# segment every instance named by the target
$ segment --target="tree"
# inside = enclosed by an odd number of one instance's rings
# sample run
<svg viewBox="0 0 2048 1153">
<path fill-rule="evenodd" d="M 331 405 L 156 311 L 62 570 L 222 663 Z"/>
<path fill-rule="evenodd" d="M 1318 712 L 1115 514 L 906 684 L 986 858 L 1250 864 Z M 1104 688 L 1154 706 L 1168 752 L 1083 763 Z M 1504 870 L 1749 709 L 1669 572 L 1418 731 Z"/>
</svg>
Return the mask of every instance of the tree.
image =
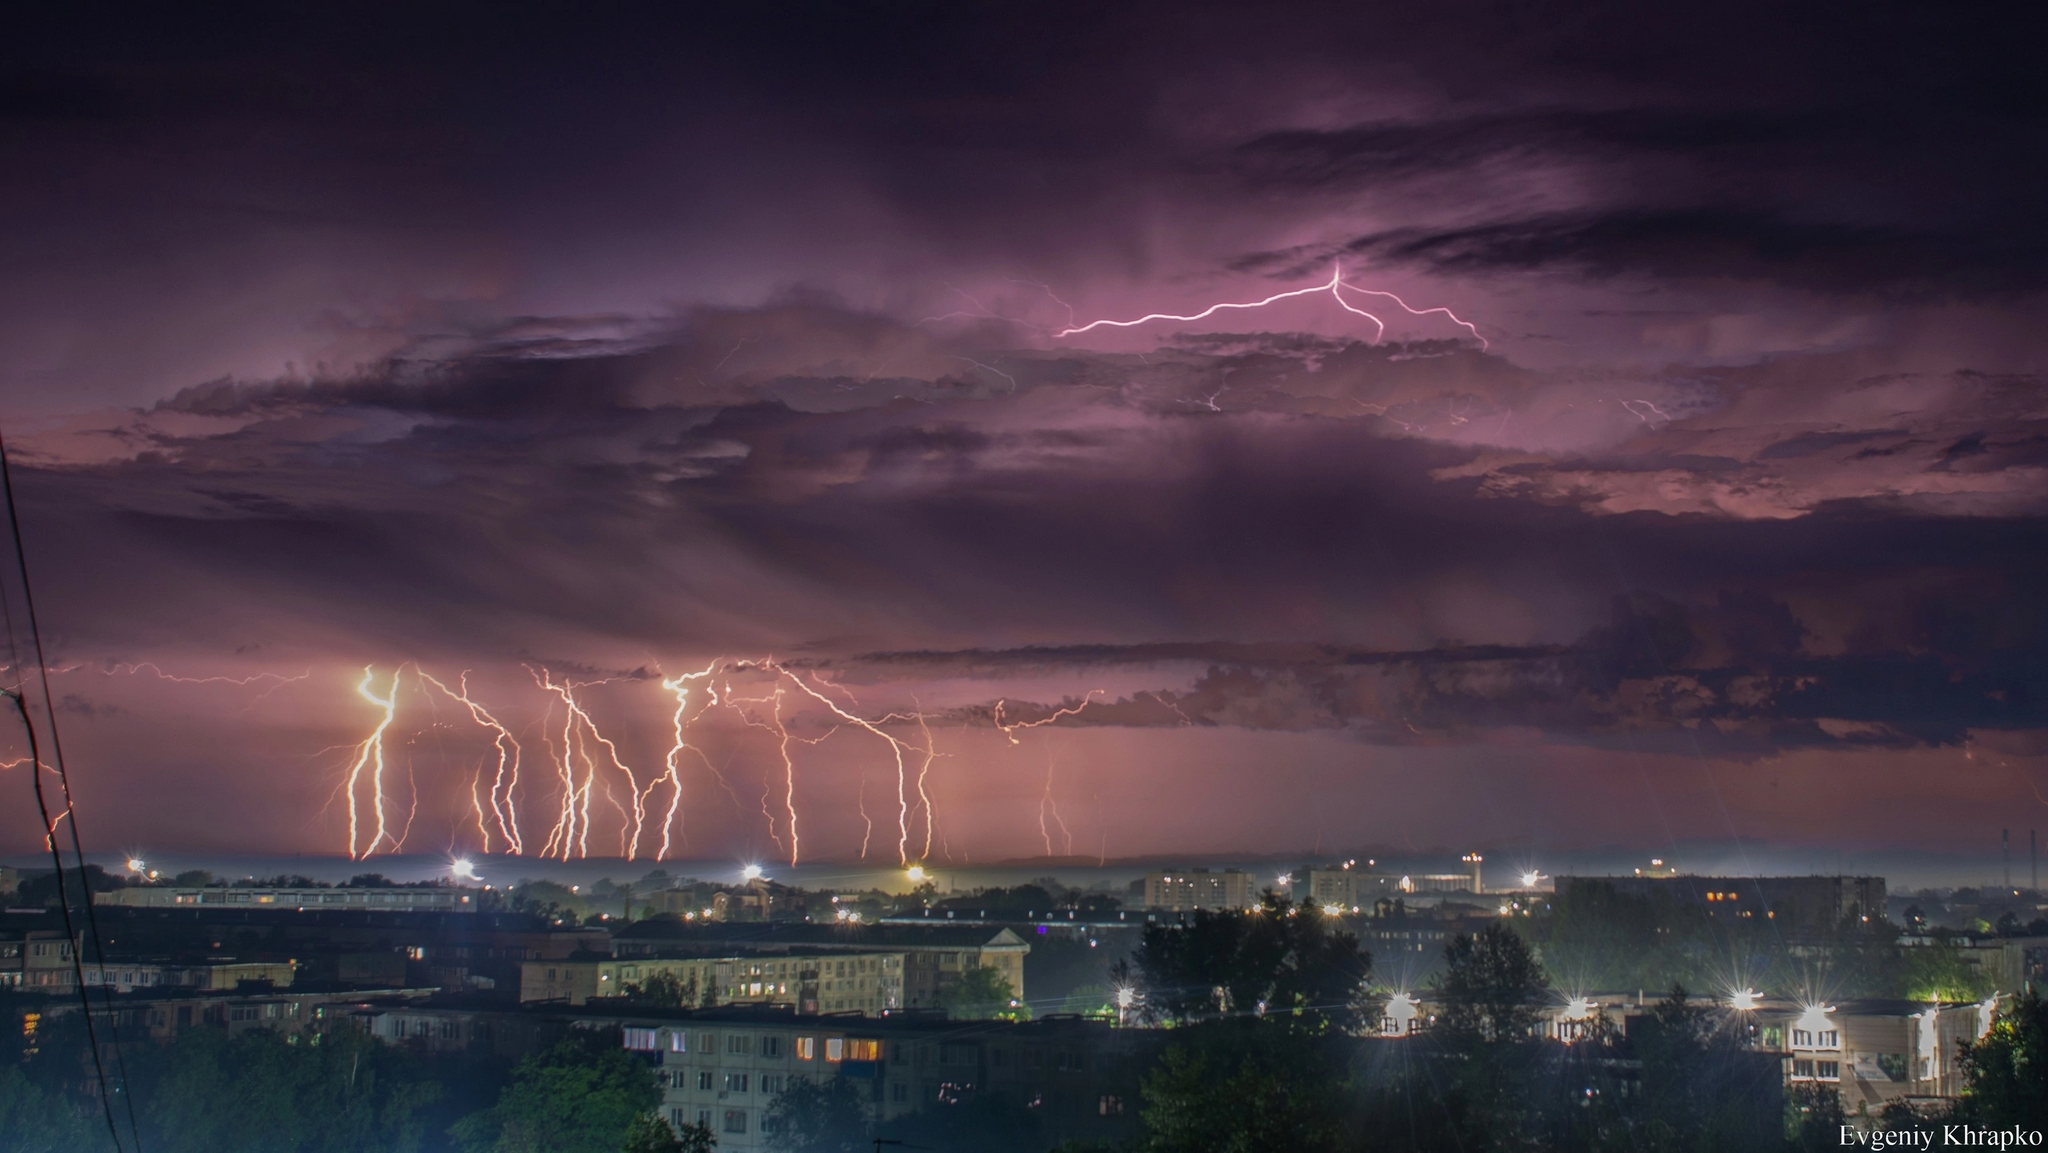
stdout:
<svg viewBox="0 0 2048 1153">
<path fill-rule="evenodd" d="M 768 1135 L 774 1148 L 785 1153 L 856 1153 L 868 1139 L 868 1111 L 858 1086 L 849 1080 L 836 1077 L 822 1083 L 798 1075 L 791 1078 L 786 1088 L 772 1101 L 763 1118 L 763 1131 Z"/>
<path fill-rule="evenodd" d="M 625 996 L 658 1006 L 673 1008 L 694 1008 L 698 1002 L 698 989 L 694 974 L 686 983 L 671 972 L 658 970 L 642 982 L 627 984 L 624 988 Z"/>
<path fill-rule="evenodd" d="M 1965 1088 L 1958 1112 L 1961 1120 L 1994 1128 L 2017 1126 L 2023 1130 L 2048 1129 L 2048 1007 L 2031 988 L 1999 1013 L 1984 1037 L 1963 1049 L 1961 1064 Z"/>
<path fill-rule="evenodd" d="M 618 1153 L 638 1117 L 657 1107 L 661 1096 L 650 1067 L 617 1045 L 617 1033 L 567 1038 L 547 1051 L 523 1059 L 495 1106 L 460 1121 L 451 1132 L 469 1153 Z"/>
<path fill-rule="evenodd" d="M 1632 1024 L 1628 1037 L 1642 1066 L 1638 1094 L 1626 1119 L 1633 1131 L 1632 1150 L 1713 1153 L 1718 1150 L 1764 1148 L 1776 1141 L 1784 1121 L 1775 1109 L 1759 1109 L 1760 1103 L 1773 1101 L 1782 1071 L 1776 1060 L 1745 1049 L 1735 1031 L 1717 1028 L 1707 1005 L 1689 1001 L 1683 986 L 1675 986 L 1644 1021 Z"/>
<path fill-rule="evenodd" d="M 1791 1132 L 1793 1148 L 1803 1153 L 1814 1153 L 1841 1148 L 1840 1131 L 1847 1121 L 1839 1092 L 1833 1086 L 1816 1083 L 1803 1083 L 1794 1087 L 1787 1095 L 1788 1128 Z"/>
<path fill-rule="evenodd" d="M 170 1153 L 406 1153 L 419 1149 L 426 1135 L 424 1109 L 441 1095 L 441 1085 L 426 1078 L 413 1057 L 365 1035 L 344 1031 L 317 1037 L 320 1043 L 292 1045 L 276 1033 L 261 1029 L 233 1036 L 214 1029 L 184 1030 L 169 1048 L 130 1055 L 147 1149 Z"/>
<path fill-rule="evenodd" d="M 1437 1030 L 1450 1038 L 1513 1042 L 1529 1037 L 1549 988 L 1549 980 L 1520 935 L 1504 924 L 1492 924 L 1476 935 L 1459 934 L 1445 949 L 1446 969 L 1437 982 L 1437 994 L 1444 1007 Z"/>
<path fill-rule="evenodd" d="M 1146 1128 L 1145 1153 L 1314 1153 L 1335 1148 L 1342 1126 L 1346 1085 L 1339 1071 L 1321 1058 L 1320 1043 L 1290 1032 L 1245 1026 L 1244 1022 L 1217 1022 L 1188 1029 L 1189 1043 L 1172 1047 L 1142 1083 L 1142 1115 Z"/>
<path fill-rule="evenodd" d="M 30 1081 L 17 1066 L 0 1064 L 0 1147 L 11 1153 L 66 1153 L 109 1146 L 104 1129 L 97 1118 L 86 1118 L 62 1099 Z"/>
<path fill-rule="evenodd" d="M 63 890 L 73 907 L 82 907 L 87 889 L 96 894 L 127 887 L 125 878 L 109 873 L 99 864 L 87 864 L 83 870 L 65 869 L 63 875 Z M 25 906 L 55 906 L 59 904 L 58 874 L 54 870 L 24 879 L 18 884 L 18 900 Z"/>
<path fill-rule="evenodd" d="M 956 1103 L 935 1103 L 928 1108 L 896 1118 L 878 1128 L 875 1135 L 886 1141 L 902 1141 L 905 1147 L 954 1153 L 1043 1153 L 1042 1110 L 1030 1108 L 1005 1094 L 980 1091 Z"/>
<path fill-rule="evenodd" d="M 958 984 L 944 994 L 940 1002 L 950 1017 L 957 1019 L 983 1019 L 1018 1016 L 1021 1005 L 1016 998 L 1016 991 L 1006 976 L 997 968 L 981 967 L 967 971 Z"/>
<path fill-rule="evenodd" d="M 1513 929 L 1497 922 L 1475 936 L 1460 934 L 1445 949 L 1446 970 L 1437 981 L 1437 995 L 1443 1006 L 1430 1040 L 1444 1059 L 1468 1149 L 1510 1149 L 1524 1146 L 1541 1123 L 1536 1093 L 1543 1051 L 1534 1029 L 1549 982 L 1524 941 Z"/>
<path fill-rule="evenodd" d="M 1187 924 L 1147 926 L 1135 959 L 1143 978 L 1146 1016 L 1187 1022 L 1238 1012 L 1254 1013 L 1318 1031 L 1332 1026 L 1350 1030 L 1362 1021 L 1367 1008 L 1365 986 L 1372 962 L 1352 934 L 1338 930 L 1315 906 L 1299 906 L 1268 891 L 1258 911 L 1216 913 L 1198 909 Z"/>
<path fill-rule="evenodd" d="M 710 1129 L 694 1122 L 681 1128 L 680 1132 L 654 1114 L 646 1113 L 636 1117 L 627 1133 L 621 1153 L 709 1153 L 716 1147 L 716 1140 Z"/>
</svg>

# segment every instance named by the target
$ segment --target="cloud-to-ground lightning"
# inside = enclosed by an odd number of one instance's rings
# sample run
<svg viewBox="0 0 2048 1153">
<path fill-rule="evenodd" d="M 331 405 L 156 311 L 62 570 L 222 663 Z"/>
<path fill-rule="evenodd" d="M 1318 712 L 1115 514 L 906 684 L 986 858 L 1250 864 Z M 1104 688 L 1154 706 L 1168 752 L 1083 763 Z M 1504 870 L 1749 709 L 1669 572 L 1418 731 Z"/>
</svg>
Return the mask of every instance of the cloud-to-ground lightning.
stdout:
<svg viewBox="0 0 2048 1153">
<path fill-rule="evenodd" d="M 791 683 L 824 706 L 843 721 L 866 731 L 886 742 L 893 756 L 897 775 L 897 790 L 899 805 L 899 863 L 909 864 L 910 815 L 908 770 L 904 755 L 906 751 L 917 751 L 915 747 L 887 733 L 876 723 L 849 712 L 793 672 L 776 664 L 776 669 L 788 677 Z"/>
<path fill-rule="evenodd" d="M 1385 290 L 1364 288 L 1344 281 L 1341 266 L 1333 266 L 1332 276 L 1327 282 L 1303 288 L 1276 293 L 1256 301 L 1216 303 L 1192 314 L 1151 313 L 1131 320 L 1101 319 L 1060 329 L 1052 335 L 1062 338 L 1078 335 L 1099 328 L 1132 328 L 1159 321 L 1190 322 L 1206 319 L 1221 312 L 1264 308 L 1281 301 L 1326 293 L 1344 310 L 1373 322 L 1376 327 L 1374 344 L 1384 337 L 1387 325 L 1379 316 L 1356 306 L 1345 299 L 1344 291 L 1386 297 L 1413 316 L 1440 314 L 1470 332 L 1485 350 L 1491 346 L 1473 323 L 1463 319 L 1446 307 L 1414 308 L 1396 294 Z"/>
<path fill-rule="evenodd" d="M 628 861 L 636 859 L 644 827 L 647 792 L 642 790 L 632 769 L 625 764 L 615 742 L 604 734 L 574 693 L 576 689 L 607 682 L 556 681 L 547 670 L 530 670 L 537 683 L 559 699 L 565 710 L 558 767 L 565 786 L 561 815 L 542 856 L 558 852 L 566 860 L 571 852 L 580 857 L 589 856 L 590 808 L 596 794 L 601 788 L 608 802 L 619 810 L 624 824 L 620 840 L 621 855 Z M 633 803 L 630 816 L 602 776 L 605 770 L 591 746 L 601 749 L 610 770 L 623 777 Z M 577 782 L 575 768 L 579 760 L 583 768 L 582 780 Z"/>
<path fill-rule="evenodd" d="M 551 801 L 539 804 L 524 769 L 531 738 L 522 742 L 508 713 L 481 700 L 466 669 L 451 685 L 407 660 L 386 679 L 368 666 L 354 684 L 355 695 L 378 709 L 371 731 L 347 748 L 348 764 L 336 791 L 347 797 L 347 852 L 354 859 L 400 851 L 422 808 L 416 782 L 405 814 L 393 814 L 388 774 L 402 751 L 408 776 L 433 769 L 417 765 L 413 747 L 424 733 L 448 727 L 438 720 L 408 737 L 401 706 L 409 670 L 428 704 L 444 698 L 459 703 L 492 743 L 481 759 L 459 756 L 469 792 L 464 825 L 472 823 L 479 851 L 571 859 L 591 857 L 593 839 L 607 839 L 616 828 L 618 856 L 633 861 L 650 848 L 658 861 L 675 853 L 686 791 L 686 756 L 697 759 L 744 813 L 747 806 L 691 733 L 692 726 L 729 712 L 738 724 L 772 737 L 776 766 L 763 782 L 762 809 L 770 837 L 794 866 L 804 860 L 806 824 L 799 769 L 799 746 L 817 746 L 842 729 L 857 729 L 883 742 L 896 774 L 898 862 L 906 866 L 928 859 L 940 842 L 934 769 L 941 755 L 929 716 L 917 700 L 884 714 L 865 709 L 845 686 L 772 657 L 736 660 L 720 657 L 694 672 L 651 679 L 641 672 L 579 681 L 534 664 L 525 668 L 547 706 L 534 712 L 554 780 Z M 587 689 L 606 684 L 659 686 L 667 698 L 667 750 L 657 770 L 643 782 L 621 742 L 600 727 L 585 698 Z M 1030 721 L 1012 718 L 1001 699 L 987 713 L 1009 744 L 1020 744 L 1023 730 L 1052 725 L 1087 710 L 1105 690 L 1094 688 Z M 1051 826 L 1058 823 L 1071 849 L 1072 835 L 1050 794 L 1050 770 L 1039 830 L 1051 849 Z M 862 822 L 862 856 L 873 850 L 874 819 L 865 805 L 865 775 L 855 805 Z M 544 837 L 530 839 L 525 824 L 537 811 L 553 815 Z M 757 677 L 751 696 L 739 682 Z M 458 756 L 443 748 L 434 757 Z"/>
<path fill-rule="evenodd" d="M 683 792 L 679 760 L 686 748 L 686 716 L 689 700 L 689 688 L 692 682 L 709 677 L 718 665 L 715 661 L 700 672 L 662 679 L 661 686 L 674 695 L 676 706 L 673 716 L 673 742 L 665 757 L 665 773 L 659 780 L 668 782 L 672 790 L 669 807 L 664 817 L 658 859 L 667 859 L 671 849 L 671 838 L 682 802 Z M 652 782 L 649 786 L 650 793 L 655 786 Z"/>
<path fill-rule="evenodd" d="M 469 694 L 467 671 L 458 678 L 458 687 L 453 689 L 421 670 L 420 678 L 467 708 L 474 722 L 491 732 L 497 755 L 497 765 L 489 795 L 490 807 L 501 836 L 514 856 L 523 853 L 523 843 L 519 827 L 515 791 L 519 781 L 521 747 L 508 728 Z M 491 852 L 490 836 L 479 804 L 477 813 L 482 852 Z M 476 800 L 473 780 L 472 799 Z"/>
<path fill-rule="evenodd" d="M 356 746 L 356 754 L 347 774 L 345 785 L 348 820 L 348 853 L 353 860 L 373 854 L 380 844 L 390 839 L 386 824 L 383 776 L 386 765 L 384 738 L 396 718 L 396 703 L 403 666 L 393 672 L 390 689 L 380 699 L 372 689 L 375 668 L 366 666 L 356 689 L 358 695 L 380 709 L 380 717 L 372 733 Z M 375 831 L 366 845 L 361 843 L 358 795 L 366 772 L 368 776 L 374 813 Z"/>
</svg>

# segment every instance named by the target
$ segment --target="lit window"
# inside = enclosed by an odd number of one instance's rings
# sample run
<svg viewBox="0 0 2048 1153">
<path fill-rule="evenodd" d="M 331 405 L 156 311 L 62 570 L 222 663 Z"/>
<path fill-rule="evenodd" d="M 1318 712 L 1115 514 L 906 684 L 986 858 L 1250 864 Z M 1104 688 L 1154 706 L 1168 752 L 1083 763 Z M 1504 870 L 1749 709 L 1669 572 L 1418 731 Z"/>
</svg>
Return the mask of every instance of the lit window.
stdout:
<svg viewBox="0 0 2048 1153">
<path fill-rule="evenodd" d="M 810 1061 L 816 1059 L 816 1037 L 798 1037 L 795 1043 L 795 1049 L 796 1057 L 800 1060 Z"/>
<path fill-rule="evenodd" d="M 881 1057 L 880 1042 L 872 1039 L 851 1039 L 846 1042 L 845 1059 L 856 1061 L 879 1061 Z"/>
<path fill-rule="evenodd" d="M 844 1055 L 844 1041 L 840 1038 L 831 1038 L 826 1041 L 826 1061 L 831 1062 L 838 1062 L 842 1060 Z"/>
</svg>

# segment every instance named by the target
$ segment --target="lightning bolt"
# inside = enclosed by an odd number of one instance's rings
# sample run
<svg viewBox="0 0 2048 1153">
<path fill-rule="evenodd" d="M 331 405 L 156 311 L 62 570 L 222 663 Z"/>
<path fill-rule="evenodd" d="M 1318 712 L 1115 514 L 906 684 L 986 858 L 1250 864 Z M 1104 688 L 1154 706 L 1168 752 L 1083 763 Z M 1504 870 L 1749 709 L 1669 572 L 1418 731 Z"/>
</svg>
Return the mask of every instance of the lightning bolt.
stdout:
<svg viewBox="0 0 2048 1153">
<path fill-rule="evenodd" d="M 806 682 L 794 672 L 778 665 L 777 669 L 793 684 L 846 723 L 863 729 L 887 744 L 893 757 L 897 774 L 897 794 L 899 805 L 899 863 L 907 865 L 912 862 L 908 852 L 910 833 L 910 805 L 908 799 L 908 773 L 905 752 L 916 749 L 886 732 L 875 723 L 847 711 Z"/>
<path fill-rule="evenodd" d="M 1632 415 L 1637 416 L 1645 426 L 1653 429 L 1657 427 L 1650 417 L 1639 411 L 1635 406 L 1640 405 L 1668 424 L 1674 419 L 1650 401 L 1639 399 L 1622 399 L 1617 402 Z"/>
<path fill-rule="evenodd" d="M 383 776 L 386 765 L 384 738 L 395 719 L 397 694 L 403 669 L 403 664 L 394 672 L 387 695 L 381 698 L 371 690 L 375 670 L 367 665 L 356 689 L 358 695 L 381 710 L 381 716 L 372 732 L 356 747 L 356 754 L 346 776 L 346 789 L 349 834 L 348 847 L 350 859 L 361 859 L 374 853 L 379 844 L 390 839 L 386 823 L 383 786 Z M 359 789 L 367 772 L 373 801 L 376 832 L 360 850 Z"/>
<path fill-rule="evenodd" d="M 489 796 L 491 811 L 501 835 L 513 855 L 521 855 L 524 851 L 518 820 L 514 790 L 518 783 L 521 753 L 519 744 L 507 727 L 468 694 L 466 669 L 458 680 L 458 687 L 453 689 L 421 670 L 416 670 L 423 681 L 467 708 L 474 722 L 492 733 L 497 759 L 496 770 Z M 472 801 L 476 808 L 483 853 L 491 852 L 490 836 L 476 792 L 477 780 L 472 781 Z M 477 772 L 480 778 L 482 770 L 481 763 Z"/>
<path fill-rule="evenodd" d="M 1256 301 L 1216 303 L 1194 314 L 1151 313 L 1131 320 L 1102 319 L 1056 331 L 1053 336 L 1063 338 L 1081 334 L 1099 328 L 1131 328 L 1158 321 L 1192 322 L 1205 319 L 1224 311 L 1251 310 L 1267 307 L 1280 301 L 1327 293 L 1343 310 L 1373 322 L 1377 328 L 1373 342 L 1377 343 L 1385 337 L 1386 324 L 1378 315 L 1353 305 L 1342 294 L 1347 291 L 1365 295 L 1386 297 L 1408 313 L 1418 316 L 1441 314 L 1470 333 L 1480 342 L 1483 350 L 1490 350 L 1490 345 L 1474 324 L 1459 317 L 1447 307 L 1415 308 L 1395 293 L 1353 285 L 1344 280 L 1340 265 L 1334 265 L 1331 278 L 1323 283 L 1299 289 L 1277 293 Z"/>
<path fill-rule="evenodd" d="M 67 803 L 66 807 L 50 820 L 45 836 L 45 850 L 51 849 L 55 834 L 62 821 L 71 814 L 71 806 Z M 30 757 L 24 756 L 12 760 L 0 762 L 0 771 L 10 770 L 30 764 Z M 56 773 L 55 769 L 47 763 L 39 763 L 38 768 L 45 772 Z"/>
<path fill-rule="evenodd" d="M 576 855 L 587 859 L 591 801 L 599 788 L 622 817 L 621 853 L 629 861 L 636 859 L 644 828 L 646 792 L 642 791 L 633 770 L 623 762 L 615 743 L 605 735 L 574 694 L 577 689 L 607 683 L 611 678 L 593 682 L 555 681 L 547 670 L 528 669 L 538 685 L 556 696 L 564 704 L 563 749 L 558 766 L 564 781 L 563 810 L 555 828 L 560 836 L 551 833 L 549 846 L 560 851 L 566 861 L 573 845 Z M 630 816 L 611 790 L 609 783 L 600 780 L 601 764 L 592 751 L 593 745 L 601 749 L 611 768 L 626 781 L 633 804 Z M 580 759 L 585 773 L 580 784 L 575 780 L 575 762 Z"/>
<path fill-rule="evenodd" d="M 1002 731 L 1013 746 L 1022 743 L 1016 735 L 1016 731 L 1050 725 L 1065 717 L 1080 714 L 1092 701 L 1093 697 L 1107 693 L 1102 689 L 1090 689 L 1080 703 L 1069 707 L 1064 706 L 1047 716 L 1035 721 L 1005 723 L 1003 718 L 1006 700 L 998 700 L 991 711 L 995 727 Z"/>
<path fill-rule="evenodd" d="M 662 680 L 661 686 L 675 696 L 676 707 L 673 717 L 673 742 L 665 758 L 665 772 L 661 780 L 667 781 L 672 789 L 670 805 L 663 821 L 661 843 L 657 859 L 667 859 L 671 848 L 671 836 L 681 805 L 683 790 L 680 774 L 679 759 L 688 746 L 685 733 L 689 686 L 693 681 L 708 678 L 719 663 L 715 661 L 700 672 Z M 716 701 L 716 693 L 712 691 L 712 701 Z M 656 786 L 650 783 L 649 792 Z"/>
</svg>

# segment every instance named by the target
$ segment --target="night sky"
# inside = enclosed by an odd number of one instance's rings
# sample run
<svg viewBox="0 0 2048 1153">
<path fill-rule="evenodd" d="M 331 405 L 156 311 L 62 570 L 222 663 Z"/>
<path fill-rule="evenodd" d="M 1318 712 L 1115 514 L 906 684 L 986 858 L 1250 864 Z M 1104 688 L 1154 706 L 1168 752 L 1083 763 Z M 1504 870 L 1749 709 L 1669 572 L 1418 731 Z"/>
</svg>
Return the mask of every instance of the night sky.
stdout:
<svg viewBox="0 0 2048 1153">
<path fill-rule="evenodd" d="M 2048 178 L 2048 80 L 2034 41 L 1989 7 L 1440 4 L 575 6 L 527 16 L 499 7 L 17 7 L 0 31 L 0 395 L 88 846 L 273 853 L 346 851 L 346 773 L 382 714 L 356 687 L 401 684 L 385 741 L 388 824 L 410 852 L 481 848 L 471 787 L 497 763 L 491 733 L 419 674 L 469 689 L 522 745 L 519 816 L 531 854 L 558 816 L 563 702 L 536 680 L 591 682 L 575 695 L 642 788 L 665 771 L 677 701 L 662 679 L 713 667 L 690 691 L 674 856 L 788 856 L 792 800 L 806 859 L 973 859 L 1309 849 L 1656 846 L 1705 837 L 1849 848 L 1975 849 L 2048 816 Z M 600 762 L 588 852 L 615 855 L 631 786 Z M 39 848 L 21 765 L 1 773 L 0 850 Z M 1065 330 L 1314 288 L 1339 270 L 1348 288 L 1180 322 Z"/>
</svg>

